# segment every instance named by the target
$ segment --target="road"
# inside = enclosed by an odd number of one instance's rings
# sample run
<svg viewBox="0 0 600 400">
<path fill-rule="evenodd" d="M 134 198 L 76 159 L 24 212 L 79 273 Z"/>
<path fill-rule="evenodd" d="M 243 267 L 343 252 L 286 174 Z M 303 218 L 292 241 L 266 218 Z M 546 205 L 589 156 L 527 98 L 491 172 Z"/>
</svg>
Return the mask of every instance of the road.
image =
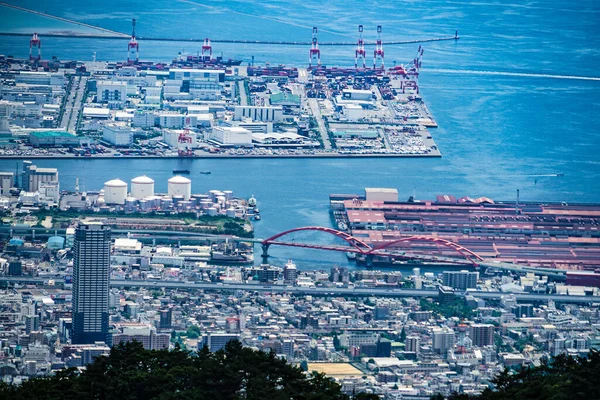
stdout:
<svg viewBox="0 0 600 400">
<path fill-rule="evenodd" d="M 405 297 L 438 297 L 438 290 L 400 289 L 374 288 L 335 288 L 313 287 L 309 288 L 294 286 L 263 284 L 229 283 L 221 283 L 203 282 L 199 283 L 176 281 L 113 280 L 112 280 L 109 286 L 114 287 L 126 287 L 210 290 L 233 291 L 237 290 L 276 293 L 289 293 L 301 295 L 351 297 L 392 297 L 396 298 Z M 546 302 L 550 300 L 560 303 L 600 303 L 600 296 L 577 296 L 550 294 L 514 293 L 515 298 L 519 301 L 525 301 Z M 477 298 L 498 300 L 510 293 L 498 292 L 485 292 L 469 290 L 465 293 L 456 292 L 457 296 L 463 297 L 467 294 L 472 295 Z M 19 283 L 42 284 L 46 283 L 51 278 L 4 277 L 0 277 L 0 281 Z"/>
<path fill-rule="evenodd" d="M 315 117 L 325 150 L 331 150 L 332 146 L 331 145 L 326 126 L 322 117 L 318 102 L 318 100 L 314 98 L 307 99 L 313 116 Z"/>
<path fill-rule="evenodd" d="M 82 107 L 83 97 L 85 93 L 88 77 L 75 76 L 70 78 L 71 80 L 71 88 L 68 94 L 64 94 L 67 96 L 67 100 L 65 104 L 65 110 L 59 125 L 62 128 L 72 133 L 76 133 L 77 127 L 77 123 Z"/>
<path fill-rule="evenodd" d="M 247 94 L 245 89 L 244 80 L 238 80 L 237 82 L 240 94 L 240 105 L 243 106 L 247 106 L 248 104 L 248 99 Z"/>
</svg>

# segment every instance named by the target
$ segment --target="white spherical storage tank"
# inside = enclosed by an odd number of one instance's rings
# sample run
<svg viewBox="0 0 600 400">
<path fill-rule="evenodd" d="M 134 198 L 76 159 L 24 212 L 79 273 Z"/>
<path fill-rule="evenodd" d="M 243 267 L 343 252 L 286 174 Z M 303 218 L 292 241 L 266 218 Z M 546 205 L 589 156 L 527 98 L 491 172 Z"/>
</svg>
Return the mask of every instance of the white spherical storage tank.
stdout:
<svg viewBox="0 0 600 400">
<path fill-rule="evenodd" d="M 106 204 L 125 204 L 127 196 L 127 183 L 119 179 L 114 179 L 104 183 L 104 198 Z"/>
<path fill-rule="evenodd" d="M 154 180 L 144 175 L 145 176 L 141 176 L 131 179 L 131 196 L 137 199 L 142 199 L 150 196 L 154 196 Z"/>
<path fill-rule="evenodd" d="M 184 200 L 189 200 L 191 196 L 191 180 L 182 176 L 174 176 L 168 180 L 168 195 L 172 197 L 175 196 L 180 195 L 184 197 Z"/>
</svg>

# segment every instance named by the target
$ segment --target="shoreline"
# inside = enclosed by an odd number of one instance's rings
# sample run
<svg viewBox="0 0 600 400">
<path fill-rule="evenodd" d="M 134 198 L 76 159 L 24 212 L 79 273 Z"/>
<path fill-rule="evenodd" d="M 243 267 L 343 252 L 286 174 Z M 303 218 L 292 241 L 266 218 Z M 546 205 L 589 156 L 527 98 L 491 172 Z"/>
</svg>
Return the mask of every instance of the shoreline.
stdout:
<svg viewBox="0 0 600 400">
<path fill-rule="evenodd" d="M 110 159 L 114 160 L 123 159 L 175 159 L 182 160 L 205 159 L 233 159 L 250 158 L 267 159 L 290 158 L 437 158 L 442 158 L 441 152 L 436 154 L 324 154 L 266 155 L 229 155 L 211 154 L 185 157 L 181 157 L 177 155 L 161 156 L 141 156 L 137 155 L 109 156 L 94 156 L 86 157 L 71 155 L 8 155 L 10 156 L 0 155 L 0 159 L 14 159 L 18 160 L 23 159 L 80 159 L 84 160 L 97 159 Z"/>
</svg>

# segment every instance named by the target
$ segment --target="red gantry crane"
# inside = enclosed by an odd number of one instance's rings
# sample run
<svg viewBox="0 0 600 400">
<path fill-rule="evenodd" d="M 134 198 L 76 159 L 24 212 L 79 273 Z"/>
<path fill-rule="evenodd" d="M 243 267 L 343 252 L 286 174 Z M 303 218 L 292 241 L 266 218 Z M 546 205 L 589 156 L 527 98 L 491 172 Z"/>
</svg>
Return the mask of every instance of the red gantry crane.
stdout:
<svg viewBox="0 0 600 400">
<path fill-rule="evenodd" d="M 380 24 L 377 27 L 377 36 L 376 47 L 374 51 L 374 57 L 373 68 L 376 69 L 378 60 L 382 61 L 381 62 L 381 69 L 385 69 L 384 64 L 384 52 L 381 37 L 382 28 Z"/>
<path fill-rule="evenodd" d="M 41 60 L 41 41 L 37 33 L 34 33 L 31 40 L 30 41 L 30 52 L 29 59 L 32 60 L 37 60 L 37 61 Z M 37 48 L 37 56 L 33 56 L 33 48 Z"/>
<path fill-rule="evenodd" d="M 363 25 L 359 25 L 358 28 L 359 36 L 356 49 L 355 52 L 355 68 L 358 69 L 359 60 L 362 60 L 362 68 L 365 69 L 366 67 L 366 54 L 363 37 Z"/>
<path fill-rule="evenodd" d="M 313 60 L 316 61 L 318 66 L 321 66 L 321 60 L 320 56 L 321 54 L 318 45 L 318 40 L 317 35 L 318 31 L 317 27 L 313 27 L 312 30 L 312 43 L 311 48 L 309 51 L 309 68 L 312 68 Z"/>
<path fill-rule="evenodd" d="M 133 64 L 139 62 L 139 44 L 137 41 L 135 31 L 136 19 L 132 19 L 132 35 L 129 43 L 128 44 L 128 64 Z"/>
<path fill-rule="evenodd" d="M 210 38 L 205 38 L 203 44 L 201 48 L 201 57 L 202 61 L 211 61 L 212 57 L 212 48 Z"/>
</svg>

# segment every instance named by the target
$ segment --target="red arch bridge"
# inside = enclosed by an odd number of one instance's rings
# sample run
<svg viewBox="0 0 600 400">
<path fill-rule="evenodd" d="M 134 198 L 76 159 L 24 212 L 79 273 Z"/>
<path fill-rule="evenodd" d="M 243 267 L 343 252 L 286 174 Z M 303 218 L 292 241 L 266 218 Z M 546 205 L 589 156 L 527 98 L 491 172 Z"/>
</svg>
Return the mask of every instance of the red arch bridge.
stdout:
<svg viewBox="0 0 600 400">
<path fill-rule="evenodd" d="M 358 238 L 352 236 L 347 233 L 330 228 L 314 226 L 309 226 L 292 229 L 282 232 L 262 241 L 263 258 L 268 257 L 268 250 L 271 245 L 294 247 L 353 253 L 365 256 L 368 265 L 374 256 L 387 257 L 402 260 L 410 260 L 426 262 L 461 264 L 479 266 L 480 262 L 484 261 L 482 257 L 470 250 L 454 242 L 445 239 L 428 236 L 421 236 L 417 235 L 400 238 L 375 246 L 370 245 Z M 316 244 L 285 240 L 285 236 L 302 231 L 312 231 L 323 232 L 344 240 L 348 244 L 344 245 Z M 441 256 L 427 252 L 420 254 L 411 253 L 397 249 L 397 245 L 411 242 L 432 243 L 454 251 L 458 257 L 449 257 Z"/>
</svg>

